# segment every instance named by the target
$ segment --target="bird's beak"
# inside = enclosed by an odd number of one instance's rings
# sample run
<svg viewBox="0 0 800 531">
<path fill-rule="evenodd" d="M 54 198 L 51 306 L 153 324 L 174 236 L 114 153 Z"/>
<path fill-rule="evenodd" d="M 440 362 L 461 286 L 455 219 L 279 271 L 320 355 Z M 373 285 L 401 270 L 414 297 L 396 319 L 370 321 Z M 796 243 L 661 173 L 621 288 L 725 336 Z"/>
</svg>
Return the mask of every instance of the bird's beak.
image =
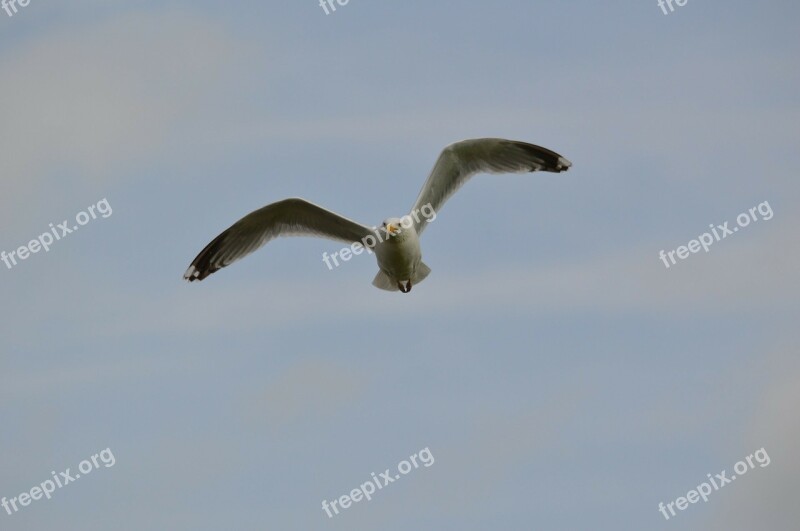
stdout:
<svg viewBox="0 0 800 531">
<path fill-rule="evenodd" d="M 399 233 L 399 227 L 398 227 L 393 224 L 388 224 L 387 226 L 387 230 L 388 230 L 390 234 L 395 235 L 398 233 Z"/>
</svg>

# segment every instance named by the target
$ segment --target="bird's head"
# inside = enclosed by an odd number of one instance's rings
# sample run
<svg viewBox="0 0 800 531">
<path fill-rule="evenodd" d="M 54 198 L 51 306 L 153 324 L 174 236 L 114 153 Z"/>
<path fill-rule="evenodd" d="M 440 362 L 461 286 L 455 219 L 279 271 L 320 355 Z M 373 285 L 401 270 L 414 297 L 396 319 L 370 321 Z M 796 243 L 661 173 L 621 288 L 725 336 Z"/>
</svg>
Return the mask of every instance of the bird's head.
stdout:
<svg viewBox="0 0 800 531">
<path fill-rule="evenodd" d="M 396 236 L 401 233 L 404 229 L 409 228 L 408 222 L 404 225 L 402 219 L 393 217 L 385 220 L 382 224 L 383 229 L 388 235 L 392 236 Z"/>
</svg>

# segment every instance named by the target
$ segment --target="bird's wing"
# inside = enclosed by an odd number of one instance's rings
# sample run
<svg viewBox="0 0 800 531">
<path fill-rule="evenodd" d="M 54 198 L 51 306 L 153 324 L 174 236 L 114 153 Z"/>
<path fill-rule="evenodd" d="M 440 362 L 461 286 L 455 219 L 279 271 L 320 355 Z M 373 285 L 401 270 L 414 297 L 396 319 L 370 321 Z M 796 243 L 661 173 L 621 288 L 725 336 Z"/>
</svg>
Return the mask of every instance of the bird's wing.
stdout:
<svg viewBox="0 0 800 531">
<path fill-rule="evenodd" d="M 184 275 L 184 279 L 191 281 L 202 280 L 216 271 L 249 254 L 276 237 L 283 236 L 317 236 L 345 242 L 349 244 L 363 239 L 367 235 L 372 234 L 373 230 L 305 200 L 297 198 L 292 198 L 270 204 L 245 216 L 210 242 L 196 257 Z"/>
<path fill-rule="evenodd" d="M 487 138 L 466 140 L 449 145 L 441 153 L 430 175 L 422 188 L 411 213 L 419 212 L 425 205 L 436 214 L 449 197 L 472 176 L 479 173 L 517 173 L 543 171 L 559 173 L 568 169 L 572 165 L 570 161 L 556 153 L 542 147 L 522 142 L 502 139 Z M 427 224 L 429 218 L 414 216 L 417 233 L 421 233 Z"/>
</svg>

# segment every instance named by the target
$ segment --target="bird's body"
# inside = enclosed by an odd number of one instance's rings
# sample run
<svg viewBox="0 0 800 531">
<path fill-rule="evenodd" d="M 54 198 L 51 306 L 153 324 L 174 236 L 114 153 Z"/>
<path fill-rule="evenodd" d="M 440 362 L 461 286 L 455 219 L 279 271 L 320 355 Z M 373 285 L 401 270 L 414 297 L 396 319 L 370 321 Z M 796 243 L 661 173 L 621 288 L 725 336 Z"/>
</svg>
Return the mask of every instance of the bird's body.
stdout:
<svg viewBox="0 0 800 531">
<path fill-rule="evenodd" d="M 198 255 L 185 273 L 184 278 L 190 281 L 200 280 L 257 249 L 275 237 L 290 235 L 318 236 L 364 246 L 376 254 L 379 270 L 373 282 L 374 286 L 389 291 L 409 292 L 413 286 L 428 277 L 430 269 L 422 260 L 420 237 L 429 222 L 434 220 L 440 207 L 464 182 L 477 173 L 516 173 L 542 171 L 557 173 L 568 170 L 572 163 L 560 155 L 544 148 L 522 142 L 499 139 L 474 139 L 452 144 L 444 149 L 422 189 L 410 213 L 400 218 L 390 218 L 382 223 L 381 231 L 359 224 L 303 199 L 293 198 L 270 204 L 245 216 L 209 243 Z"/>
<path fill-rule="evenodd" d="M 391 227 L 400 227 L 399 232 L 377 244 L 374 249 L 380 271 L 373 284 L 382 289 L 389 289 L 394 290 L 394 285 L 398 285 L 399 289 L 404 292 L 410 291 L 412 285 L 422 280 L 418 276 L 421 271 L 430 270 L 421 262 L 422 256 L 419 238 L 413 225 L 407 228 L 402 228 L 402 220 L 394 218 L 384 222 Z"/>
</svg>

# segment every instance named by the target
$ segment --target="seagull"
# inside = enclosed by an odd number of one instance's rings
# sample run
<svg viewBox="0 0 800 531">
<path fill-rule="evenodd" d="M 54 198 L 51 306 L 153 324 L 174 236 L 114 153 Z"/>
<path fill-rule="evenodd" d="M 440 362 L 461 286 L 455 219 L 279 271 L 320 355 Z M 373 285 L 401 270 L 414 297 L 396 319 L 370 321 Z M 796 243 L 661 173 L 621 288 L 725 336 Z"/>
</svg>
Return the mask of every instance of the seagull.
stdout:
<svg viewBox="0 0 800 531">
<path fill-rule="evenodd" d="M 420 237 L 428 224 L 433 221 L 446 200 L 471 177 L 477 174 L 520 173 L 542 171 L 556 173 L 568 170 L 573 164 L 561 155 L 542 147 L 520 141 L 492 138 L 466 140 L 454 143 L 444 148 L 419 194 L 410 213 L 401 218 L 393 217 L 384 220 L 380 229 L 367 227 L 301 198 L 290 198 L 269 204 L 243 217 L 209 243 L 197 256 L 184 274 L 184 280 L 201 281 L 210 275 L 251 253 L 278 236 L 315 236 L 344 242 L 351 246 L 355 255 L 365 250 L 376 255 L 379 270 L 372 284 L 382 290 L 406 293 L 428 276 L 431 270 L 422 260 Z"/>
</svg>

